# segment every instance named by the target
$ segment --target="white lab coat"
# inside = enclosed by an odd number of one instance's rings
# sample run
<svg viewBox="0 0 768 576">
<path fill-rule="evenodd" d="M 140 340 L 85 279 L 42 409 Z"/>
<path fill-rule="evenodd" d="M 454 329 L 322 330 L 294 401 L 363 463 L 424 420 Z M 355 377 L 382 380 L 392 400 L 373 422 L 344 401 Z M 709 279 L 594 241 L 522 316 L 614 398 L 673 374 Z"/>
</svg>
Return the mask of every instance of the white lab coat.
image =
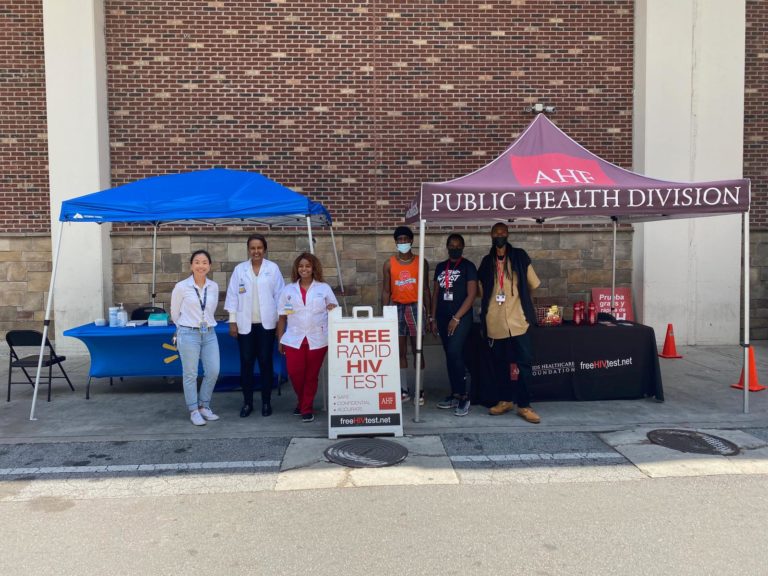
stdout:
<svg viewBox="0 0 768 576">
<path fill-rule="evenodd" d="M 227 290 L 224 309 L 231 314 L 236 314 L 236 321 L 239 334 L 249 334 L 251 330 L 252 308 L 253 297 L 251 293 L 253 286 L 251 280 L 252 261 L 248 260 L 237 265 L 232 274 Z M 279 295 L 285 284 L 279 268 L 274 262 L 264 259 L 260 269 L 257 282 L 261 322 L 264 329 L 275 329 L 277 324 L 277 303 Z"/>
<path fill-rule="evenodd" d="M 327 304 L 339 304 L 330 286 L 323 282 L 313 281 L 307 290 L 306 305 L 303 301 L 298 281 L 288 285 L 282 290 L 278 302 L 278 315 L 285 315 L 287 319 L 286 331 L 280 341 L 283 345 L 298 349 L 306 337 L 310 349 L 314 350 L 328 345 L 328 317 Z"/>
</svg>

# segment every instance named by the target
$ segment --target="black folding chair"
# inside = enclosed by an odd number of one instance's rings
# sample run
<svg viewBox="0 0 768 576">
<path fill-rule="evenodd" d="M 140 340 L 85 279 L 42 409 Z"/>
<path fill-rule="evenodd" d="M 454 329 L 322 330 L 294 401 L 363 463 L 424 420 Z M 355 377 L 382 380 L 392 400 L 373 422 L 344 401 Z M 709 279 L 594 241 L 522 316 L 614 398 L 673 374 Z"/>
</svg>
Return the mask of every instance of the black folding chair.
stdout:
<svg viewBox="0 0 768 576">
<path fill-rule="evenodd" d="M 147 320 L 151 314 L 158 313 L 165 313 L 165 310 L 163 308 L 152 306 L 143 306 L 137 308 L 132 311 L 131 316 L 131 320 Z"/>
<path fill-rule="evenodd" d="M 7 401 L 11 402 L 11 384 L 29 384 L 34 387 L 34 377 L 38 365 L 40 348 L 42 340 L 42 333 L 34 330 L 11 330 L 6 335 L 6 339 L 10 352 L 8 376 L 8 386 Z M 51 402 L 51 384 L 53 378 L 65 378 L 71 390 L 75 390 L 65 371 L 62 363 L 66 360 L 65 356 L 57 355 L 47 337 L 45 345 L 49 353 L 43 355 L 42 367 L 48 367 L 48 401 Z M 12 373 L 14 368 L 20 368 L 26 377 L 27 381 L 12 382 Z M 54 364 L 62 371 L 62 376 L 54 376 L 52 371 Z M 34 354 L 23 356 L 26 348 L 34 348 Z M 31 373 L 26 371 L 30 369 Z"/>
</svg>

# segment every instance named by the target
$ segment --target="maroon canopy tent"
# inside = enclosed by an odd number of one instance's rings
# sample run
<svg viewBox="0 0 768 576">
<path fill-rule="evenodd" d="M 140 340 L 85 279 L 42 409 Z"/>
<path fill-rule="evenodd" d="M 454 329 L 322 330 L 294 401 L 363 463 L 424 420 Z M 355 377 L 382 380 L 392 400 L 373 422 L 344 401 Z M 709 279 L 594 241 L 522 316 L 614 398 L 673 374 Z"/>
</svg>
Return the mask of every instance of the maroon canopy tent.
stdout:
<svg viewBox="0 0 768 576">
<path fill-rule="evenodd" d="M 690 183 L 659 180 L 623 169 L 593 154 L 563 132 L 543 114 L 538 114 L 513 144 L 492 162 L 471 173 L 449 181 L 422 184 L 421 192 L 411 203 L 406 213 L 405 222 L 420 224 L 420 246 L 424 246 L 424 230 L 427 222 L 438 224 L 488 224 L 498 221 L 510 223 L 583 223 L 612 222 L 614 231 L 614 271 L 613 288 L 615 292 L 615 248 L 617 223 L 646 221 L 742 213 L 744 221 L 744 261 L 749 262 L 749 231 L 750 181 L 746 179 Z M 748 265 L 744 267 L 744 366 L 747 366 L 749 295 Z M 421 340 L 423 279 L 420 273 L 417 356 L 421 355 Z M 420 363 L 417 357 L 416 394 L 420 392 Z M 744 411 L 748 410 L 748 384 L 744 383 Z M 420 253 L 423 271 L 423 249 Z M 420 415 L 416 407 L 416 422 Z"/>
<path fill-rule="evenodd" d="M 746 212 L 750 202 L 750 182 L 746 179 L 708 182 L 684 183 L 654 179 L 625 170 L 591 153 L 568 136 L 543 114 L 539 114 L 516 141 L 496 159 L 474 172 L 446 182 L 424 183 L 420 194 L 411 204 L 406 214 L 406 222 L 423 220 L 446 223 L 498 220 L 513 222 L 517 220 L 591 222 L 608 219 L 631 222 Z"/>
</svg>

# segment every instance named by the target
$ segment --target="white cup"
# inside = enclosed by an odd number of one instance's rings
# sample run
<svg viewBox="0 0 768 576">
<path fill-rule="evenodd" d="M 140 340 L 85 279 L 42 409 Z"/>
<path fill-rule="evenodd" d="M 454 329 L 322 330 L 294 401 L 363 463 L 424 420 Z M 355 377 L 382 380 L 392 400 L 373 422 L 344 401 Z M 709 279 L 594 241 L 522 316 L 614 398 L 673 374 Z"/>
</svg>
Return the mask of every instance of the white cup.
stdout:
<svg viewBox="0 0 768 576">
<path fill-rule="evenodd" d="M 99 318 L 94 321 L 96 326 L 106 326 L 106 320 L 103 318 Z"/>
</svg>

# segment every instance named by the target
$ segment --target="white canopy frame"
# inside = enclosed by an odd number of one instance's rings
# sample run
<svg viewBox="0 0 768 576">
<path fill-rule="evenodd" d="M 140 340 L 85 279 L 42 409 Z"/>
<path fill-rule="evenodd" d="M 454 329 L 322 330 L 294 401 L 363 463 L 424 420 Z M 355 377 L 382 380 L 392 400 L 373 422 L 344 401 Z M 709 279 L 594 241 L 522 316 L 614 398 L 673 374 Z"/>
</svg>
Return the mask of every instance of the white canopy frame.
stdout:
<svg viewBox="0 0 768 576">
<path fill-rule="evenodd" d="M 46 340 L 49 332 L 52 303 L 64 226 L 70 222 L 60 222 L 59 229 L 52 262 L 52 270 L 44 321 L 43 331 L 39 354 L 32 401 L 29 420 L 36 421 L 35 413 Z M 216 225 L 262 225 L 272 229 L 276 226 L 295 226 L 303 224 L 302 217 L 287 216 L 277 217 L 271 222 L 266 219 L 221 219 L 208 221 L 203 220 L 163 222 L 165 224 L 174 223 Z M 332 223 L 319 216 L 306 215 L 305 219 L 307 230 L 310 253 L 314 254 L 314 239 L 312 233 L 312 225 L 328 225 L 337 269 L 339 285 L 345 315 L 347 306 L 339 258 L 334 236 Z M 150 222 L 153 226 L 153 267 L 151 297 L 152 306 L 156 297 L 156 256 L 157 230 L 161 222 Z M 147 222 L 136 222 L 143 224 Z"/>
<path fill-rule="evenodd" d="M 743 260 L 742 264 L 743 274 L 743 292 L 742 296 L 744 300 L 743 333 L 743 341 L 741 345 L 743 349 L 743 411 L 746 415 L 749 411 L 749 348 L 750 344 L 749 329 L 750 294 L 749 285 L 750 254 L 749 221 L 749 210 L 742 213 L 743 237 L 742 242 Z M 423 288 L 425 280 L 423 272 L 425 263 L 425 231 L 427 223 L 427 219 L 419 219 L 419 250 L 418 303 L 417 326 L 417 339 L 415 365 L 416 372 L 415 385 L 415 398 L 419 398 L 422 390 L 422 377 L 421 360 L 423 352 Z M 615 313 L 616 255 L 616 241 L 618 218 L 614 216 L 611 219 L 613 227 L 612 283 L 611 314 Z M 413 421 L 420 424 L 420 407 L 416 401 Z M 446 222 L 455 226 L 458 222 Z"/>
</svg>

